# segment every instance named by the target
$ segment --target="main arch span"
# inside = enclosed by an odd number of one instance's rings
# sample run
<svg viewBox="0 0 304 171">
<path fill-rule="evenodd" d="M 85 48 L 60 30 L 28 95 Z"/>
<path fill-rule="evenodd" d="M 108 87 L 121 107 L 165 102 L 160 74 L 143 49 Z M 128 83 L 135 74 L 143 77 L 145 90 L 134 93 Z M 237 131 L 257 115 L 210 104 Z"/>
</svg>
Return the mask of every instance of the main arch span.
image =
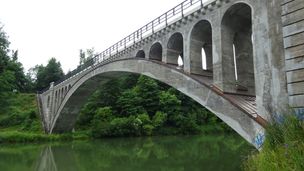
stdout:
<svg viewBox="0 0 304 171">
<path fill-rule="evenodd" d="M 55 112 L 55 114 L 48 126 L 48 132 L 53 133 L 59 133 L 73 130 L 73 128 L 80 110 L 91 94 L 95 91 L 97 87 L 111 79 L 119 77 L 128 74 L 142 74 L 167 84 L 175 88 L 186 95 L 190 97 L 211 111 L 220 118 L 249 142 L 253 141 L 257 134 L 263 131 L 263 119 L 249 111 L 254 112 L 254 110 L 242 109 L 242 107 L 254 107 L 254 104 L 250 104 L 250 97 L 246 96 L 224 96 L 215 89 L 212 85 L 212 80 L 207 77 L 193 76 L 186 74 L 182 71 L 171 65 L 160 63 L 162 62 L 148 60 L 140 58 L 131 58 L 129 59 L 121 59 L 88 69 L 86 73 L 82 75 L 72 83 L 69 91 L 59 98 L 61 101 Z M 49 111 L 51 106 L 46 106 L 45 111 L 43 112 Z M 249 103 L 244 106 L 237 104 L 239 102 L 244 103 Z"/>
<path fill-rule="evenodd" d="M 230 0 L 210 0 L 206 2 L 202 0 L 186 0 L 134 32 L 77 68 L 62 79 L 54 83 L 38 94 L 39 107 L 45 129 L 47 133 L 71 131 L 81 107 L 92 92 L 101 84 L 113 78 L 132 73 L 146 75 L 165 83 L 179 90 L 210 110 L 235 130 L 250 143 L 259 148 L 263 142 L 264 133 L 264 126 L 283 114 L 289 106 L 293 107 L 298 111 L 304 111 L 303 73 L 304 67 L 301 62 L 304 52 L 299 50 L 303 45 L 304 30 L 300 27 L 304 18 L 300 9 L 294 9 L 295 4 L 304 4 L 301 0 L 284 1 Z M 182 59 L 184 65 L 178 66 L 178 59 Z"/>
</svg>

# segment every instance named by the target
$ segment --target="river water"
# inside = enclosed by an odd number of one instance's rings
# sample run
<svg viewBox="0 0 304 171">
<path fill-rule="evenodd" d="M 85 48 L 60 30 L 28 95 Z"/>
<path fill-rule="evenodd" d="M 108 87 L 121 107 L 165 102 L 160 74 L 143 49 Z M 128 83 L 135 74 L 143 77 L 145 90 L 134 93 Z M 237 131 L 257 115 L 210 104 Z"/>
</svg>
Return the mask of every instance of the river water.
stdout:
<svg viewBox="0 0 304 171">
<path fill-rule="evenodd" d="M 31 144 L 27 145 L 21 144 L 8 145 L 0 144 L 0 171 L 79 171 L 104 171 L 178 171 L 236 171 L 241 169 L 241 164 L 245 157 L 255 149 L 238 136 L 213 135 L 211 136 L 195 135 L 197 136 L 172 136 L 139 138 L 121 138 L 107 139 L 96 141 L 82 141 L 63 143 L 41 144 Z"/>
</svg>

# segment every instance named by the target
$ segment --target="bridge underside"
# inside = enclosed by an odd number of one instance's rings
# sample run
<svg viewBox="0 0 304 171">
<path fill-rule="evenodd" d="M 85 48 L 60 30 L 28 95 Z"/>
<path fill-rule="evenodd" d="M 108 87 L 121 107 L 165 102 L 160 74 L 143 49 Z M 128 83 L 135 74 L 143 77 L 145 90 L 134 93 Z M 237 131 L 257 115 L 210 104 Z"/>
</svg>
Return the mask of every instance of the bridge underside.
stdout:
<svg viewBox="0 0 304 171">
<path fill-rule="evenodd" d="M 128 74 L 142 74 L 167 84 L 175 88 L 186 95 L 190 97 L 208 109 L 221 119 L 245 139 L 256 147 L 261 146 L 256 141 L 256 137 L 264 132 L 263 121 L 256 113 L 255 102 L 255 97 L 249 96 L 225 94 L 212 85 L 212 77 L 187 74 L 171 65 L 164 64 L 160 62 L 137 58 L 119 60 L 98 66 L 98 65 L 85 71 L 85 74 L 80 75 L 76 78 L 70 80 L 71 87 L 64 97 L 55 114 L 54 117 L 50 117 L 43 122 L 49 126 L 47 132 L 52 133 L 60 133 L 70 131 L 73 129 L 78 115 L 81 108 L 85 103 L 91 94 L 101 85 L 111 79 L 119 77 Z M 45 106 L 41 109 L 42 113 L 49 111 Z"/>
</svg>

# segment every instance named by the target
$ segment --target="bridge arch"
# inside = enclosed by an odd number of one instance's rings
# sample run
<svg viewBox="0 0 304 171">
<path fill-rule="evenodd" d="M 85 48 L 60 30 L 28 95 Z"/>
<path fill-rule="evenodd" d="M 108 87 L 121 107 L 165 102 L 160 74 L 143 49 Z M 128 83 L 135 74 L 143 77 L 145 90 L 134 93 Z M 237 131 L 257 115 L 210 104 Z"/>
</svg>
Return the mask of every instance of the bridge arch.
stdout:
<svg viewBox="0 0 304 171">
<path fill-rule="evenodd" d="M 157 42 L 153 44 L 150 49 L 149 54 L 149 59 L 155 60 L 162 61 L 163 52 L 163 48 L 161 43 L 159 42 Z"/>
<path fill-rule="evenodd" d="M 182 33 L 178 32 L 174 32 L 170 37 L 167 44 L 167 56 L 166 63 L 176 65 L 178 65 L 178 59 L 180 56 L 183 62 L 184 45 L 184 42 Z"/>
<path fill-rule="evenodd" d="M 135 57 L 141 58 L 145 58 L 145 54 L 144 50 L 140 50 L 136 53 Z"/>
<path fill-rule="evenodd" d="M 190 34 L 190 67 L 191 71 L 190 72 L 194 74 L 206 75 L 210 75 L 211 72 L 212 74 L 213 62 L 213 57 L 212 32 L 212 28 L 211 23 L 207 20 L 200 20 L 193 26 L 191 31 Z"/>
<path fill-rule="evenodd" d="M 225 92 L 239 93 L 251 95 L 255 95 L 255 91 L 254 58 L 253 52 L 254 48 L 252 40 L 252 29 L 253 25 L 252 12 L 252 7 L 246 3 L 241 2 L 233 5 L 224 13 L 221 24 L 222 50 L 223 74 L 223 81 L 226 86 L 224 89 Z"/>
<path fill-rule="evenodd" d="M 82 105 L 86 102 L 88 97 L 97 89 L 99 85 L 106 82 L 111 78 L 116 78 L 128 73 L 142 74 L 165 83 L 175 88 L 204 106 L 220 118 L 231 127 L 235 130 L 250 143 L 254 144 L 254 139 L 261 130 L 263 131 L 263 127 L 257 122 L 220 95 L 213 90 L 207 82 L 203 82 L 169 65 L 145 59 L 137 58 L 129 58 L 115 61 L 99 66 L 90 69 L 75 82 L 73 83 L 71 88 L 68 92 L 60 105 L 54 118 L 49 131 L 50 133 L 55 132 L 59 133 L 72 130 L 76 121 L 79 112 Z"/>
</svg>

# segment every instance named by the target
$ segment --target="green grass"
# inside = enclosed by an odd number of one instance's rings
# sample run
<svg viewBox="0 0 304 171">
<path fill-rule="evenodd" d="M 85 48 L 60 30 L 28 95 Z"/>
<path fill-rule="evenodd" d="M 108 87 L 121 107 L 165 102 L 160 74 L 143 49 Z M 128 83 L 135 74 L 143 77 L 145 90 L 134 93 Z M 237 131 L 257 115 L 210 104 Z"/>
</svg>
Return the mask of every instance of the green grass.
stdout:
<svg viewBox="0 0 304 171">
<path fill-rule="evenodd" d="M 76 133 L 62 134 L 58 135 L 54 134 L 51 135 L 45 134 L 42 128 L 41 121 L 37 110 L 36 95 L 34 94 L 19 93 L 15 94 L 12 94 L 8 100 L 9 102 L 8 110 L 4 111 L 0 111 L 0 143 L 30 143 L 45 142 L 62 141 L 66 141 L 83 139 L 87 139 L 90 137 L 86 133 L 82 132 Z"/>
<path fill-rule="evenodd" d="M 288 116 L 282 124 L 276 123 L 269 126 L 266 130 L 266 139 L 262 149 L 260 153 L 255 153 L 248 157 L 247 161 L 244 162 L 244 170 L 253 171 L 277 171 L 281 170 L 286 171 L 300 171 L 304 170 L 304 121 L 299 120 L 294 116 Z"/>
<path fill-rule="evenodd" d="M 31 143 L 36 142 L 34 143 L 40 142 L 44 142 L 63 141 L 81 140 L 85 140 L 90 138 L 85 134 L 78 133 L 72 134 L 74 133 L 64 134 L 50 134 L 52 135 L 42 133 L 38 133 L 19 131 L 1 131 L 0 134 L 0 143 Z"/>
</svg>

